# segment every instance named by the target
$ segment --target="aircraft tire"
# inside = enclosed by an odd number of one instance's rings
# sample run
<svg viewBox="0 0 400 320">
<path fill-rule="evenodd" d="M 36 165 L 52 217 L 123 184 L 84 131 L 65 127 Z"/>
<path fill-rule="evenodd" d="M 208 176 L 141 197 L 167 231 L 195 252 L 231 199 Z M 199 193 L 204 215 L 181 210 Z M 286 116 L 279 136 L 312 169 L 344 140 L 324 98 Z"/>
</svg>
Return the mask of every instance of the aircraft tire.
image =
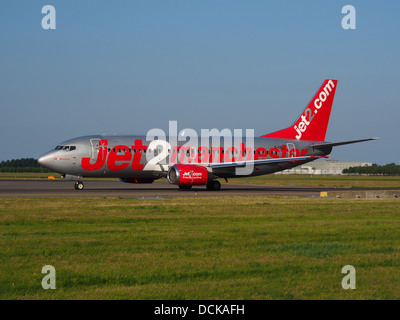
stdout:
<svg viewBox="0 0 400 320">
<path fill-rule="evenodd" d="M 84 188 L 84 184 L 81 182 L 76 182 L 74 186 L 75 189 L 78 190 L 83 190 Z"/>
<path fill-rule="evenodd" d="M 179 189 L 182 190 L 190 190 L 192 187 L 192 185 L 179 185 Z"/>
<path fill-rule="evenodd" d="M 207 183 L 206 186 L 207 190 L 212 191 L 219 191 L 221 188 L 221 184 L 218 180 L 214 180 L 212 181 Z"/>
</svg>

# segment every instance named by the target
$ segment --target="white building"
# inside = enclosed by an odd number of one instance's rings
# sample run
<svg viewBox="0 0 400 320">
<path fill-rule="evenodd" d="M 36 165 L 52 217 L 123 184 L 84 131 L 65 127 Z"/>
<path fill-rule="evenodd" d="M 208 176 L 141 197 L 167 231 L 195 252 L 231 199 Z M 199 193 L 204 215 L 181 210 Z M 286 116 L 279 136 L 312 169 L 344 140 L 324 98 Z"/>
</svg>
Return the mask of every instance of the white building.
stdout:
<svg viewBox="0 0 400 320">
<path fill-rule="evenodd" d="M 366 166 L 372 166 L 372 163 L 367 162 L 349 161 L 327 160 L 316 160 L 294 168 L 275 173 L 278 174 L 308 174 L 321 175 L 328 174 L 339 175 L 343 173 L 343 170 L 351 167 Z"/>
</svg>

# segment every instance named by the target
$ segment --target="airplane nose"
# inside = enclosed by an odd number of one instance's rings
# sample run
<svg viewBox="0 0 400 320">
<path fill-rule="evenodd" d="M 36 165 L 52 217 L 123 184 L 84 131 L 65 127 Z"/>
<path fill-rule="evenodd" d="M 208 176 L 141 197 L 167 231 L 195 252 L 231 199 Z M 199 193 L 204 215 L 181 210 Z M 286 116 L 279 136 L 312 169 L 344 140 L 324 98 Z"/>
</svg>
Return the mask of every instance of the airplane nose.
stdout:
<svg viewBox="0 0 400 320">
<path fill-rule="evenodd" d="M 52 155 L 49 153 L 47 153 L 41 156 L 37 159 L 37 162 L 44 167 L 49 168 L 50 162 L 51 164 Z"/>
<path fill-rule="evenodd" d="M 43 156 L 42 156 L 38 158 L 37 161 L 39 164 L 43 166 L 44 160 Z"/>
</svg>

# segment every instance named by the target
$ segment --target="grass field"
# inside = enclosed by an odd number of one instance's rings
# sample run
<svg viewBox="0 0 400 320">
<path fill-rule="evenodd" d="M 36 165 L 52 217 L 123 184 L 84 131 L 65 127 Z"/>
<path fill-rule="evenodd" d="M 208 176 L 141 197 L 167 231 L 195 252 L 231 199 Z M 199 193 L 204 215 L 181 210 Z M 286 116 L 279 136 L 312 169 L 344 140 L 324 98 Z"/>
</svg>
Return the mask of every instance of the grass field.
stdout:
<svg viewBox="0 0 400 320">
<path fill-rule="evenodd" d="M 400 299 L 400 199 L 326 199 L 243 197 L 219 197 L 214 198 L 133 199 L 0 199 L 0 299 Z M 41 270 L 44 265 L 53 265 L 56 270 L 56 290 L 44 290 L 41 286 L 42 277 Z M 356 290 L 344 290 L 340 284 L 344 275 L 340 272 L 345 264 L 356 267 Z"/>
</svg>

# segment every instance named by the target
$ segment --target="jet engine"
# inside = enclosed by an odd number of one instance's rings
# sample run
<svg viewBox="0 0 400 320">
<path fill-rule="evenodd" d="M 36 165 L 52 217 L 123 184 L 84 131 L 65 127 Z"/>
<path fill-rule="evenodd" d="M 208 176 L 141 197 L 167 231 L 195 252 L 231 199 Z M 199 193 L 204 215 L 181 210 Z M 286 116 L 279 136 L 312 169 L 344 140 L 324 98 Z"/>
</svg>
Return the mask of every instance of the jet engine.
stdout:
<svg viewBox="0 0 400 320">
<path fill-rule="evenodd" d="M 206 185 L 208 181 L 212 180 L 213 176 L 205 167 L 197 165 L 181 164 L 176 164 L 169 168 L 167 175 L 168 181 L 172 184 L 183 186 L 202 185 Z"/>
</svg>

